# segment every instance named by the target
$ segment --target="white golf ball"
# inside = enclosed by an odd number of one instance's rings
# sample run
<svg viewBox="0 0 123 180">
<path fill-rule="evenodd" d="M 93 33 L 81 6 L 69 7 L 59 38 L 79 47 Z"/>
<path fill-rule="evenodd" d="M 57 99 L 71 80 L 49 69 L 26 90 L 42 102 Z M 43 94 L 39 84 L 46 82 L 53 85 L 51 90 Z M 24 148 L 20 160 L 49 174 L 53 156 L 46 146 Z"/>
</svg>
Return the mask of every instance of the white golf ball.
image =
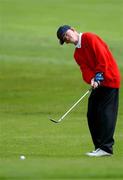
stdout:
<svg viewBox="0 0 123 180">
<path fill-rule="evenodd" d="M 21 155 L 20 158 L 21 160 L 25 160 L 27 158 L 23 155 Z"/>
</svg>

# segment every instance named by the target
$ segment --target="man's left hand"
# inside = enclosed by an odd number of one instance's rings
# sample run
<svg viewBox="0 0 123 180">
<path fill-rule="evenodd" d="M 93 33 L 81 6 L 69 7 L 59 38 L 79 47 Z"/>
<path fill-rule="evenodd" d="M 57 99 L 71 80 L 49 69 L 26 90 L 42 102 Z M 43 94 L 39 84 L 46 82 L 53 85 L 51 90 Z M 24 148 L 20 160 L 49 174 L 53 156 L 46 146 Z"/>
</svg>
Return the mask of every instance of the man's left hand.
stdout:
<svg viewBox="0 0 123 180">
<path fill-rule="evenodd" d="M 96 74 L 94 78 L 92 78 L 91 83 L 91 85 L 94 89 L 98 87 L 103 80 L 104 80 L 103 73 L 99 73 L 101 72 L 97 73 Z"/>
</svg>

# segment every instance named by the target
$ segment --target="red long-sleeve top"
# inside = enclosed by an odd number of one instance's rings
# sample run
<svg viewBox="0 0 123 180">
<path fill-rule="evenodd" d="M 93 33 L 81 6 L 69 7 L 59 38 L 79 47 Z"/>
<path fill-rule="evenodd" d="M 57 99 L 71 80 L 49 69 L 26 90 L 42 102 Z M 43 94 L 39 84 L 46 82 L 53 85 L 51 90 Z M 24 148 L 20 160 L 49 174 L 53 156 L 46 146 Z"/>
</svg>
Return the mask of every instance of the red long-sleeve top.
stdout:
<svg viewBox="0 0 123 180">
<path fill-rule="evenodd" d="M 83 33 L 81 39 L 81 46 L 80 48 L 76 48 L 74 53 L 74 57 L 77 63 L 80 67 L 84 81 L 88 83 L 89 84 L 91 83 L 91 79 L 94 78 L 95 74 L 98 72 L 102 72 L 104 77 L 104 81 L 100 84 L 103 86 L 114 88 L 119 88 L 120 86 L 120 73 L 118 67 L 114 58 L 105 42 L 99 37 L 96 35 L 92 33 L 86 32 L 88 33 Z"/>
</svg>

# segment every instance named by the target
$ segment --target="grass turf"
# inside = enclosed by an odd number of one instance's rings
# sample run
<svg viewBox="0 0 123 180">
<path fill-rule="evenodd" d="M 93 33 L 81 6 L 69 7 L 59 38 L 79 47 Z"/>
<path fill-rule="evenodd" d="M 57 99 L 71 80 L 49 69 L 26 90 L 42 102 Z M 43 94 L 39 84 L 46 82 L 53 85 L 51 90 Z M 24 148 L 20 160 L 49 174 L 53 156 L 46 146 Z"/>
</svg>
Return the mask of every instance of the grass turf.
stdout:
<svg viewBox="0 0 123 180">
<path fill-rule="evenodd" d="M 0 178 L 3 179 L 84 179 L 123 179 L 123 159 L 122 154 L 123 150 L 122 139 L 122 128 L 123 124 L 122 121 L 123 115 L 122 111 L 123 101 L 123 91 L 121 86 L 120 95 L 120 105 L 117 126 L 115 134 L 116 142 L 114 148 L 114 155 L 110 158 L 89 158 L 84 155 L 85 152 L 93 149 L 93 147 L 88 129 L 86 120 L 87 98 L 85 98 L 81 104 L 60 124 L 54 124 L 48 120 L 49 117 L 58 118 L 89 88 L 81 79 L 81 75 L 77 66 L 74 61 L 72 56 L 74 47 L 70 46 L 59 47 L 56 37 L 56 30 L 59 25 L 64 24 L 69 24 L 75 27 L 80 31 L 92 31 L 98 34 L 107 41 L 116 58 L 122 75 L 123 71 L 123 63 L 122 58 L 123 54 L 121 49 L 123 45 L 123 30 L 122 21 L 123 17 L 122 8 L 123 2 L 120 0 L 105 0 L 101 1 L 93 0 L 76 0 L 78 1 L 68 0 L 44 0 L 41 1 L 37 0 L 23 0 L 19 1 L 15 0 L 0 0 L 0 22 L 1 26 L 0 31 Z M 26 156 L 26 160 L 22 161 L 18 157 L 23 154 Z"/>
</svg>

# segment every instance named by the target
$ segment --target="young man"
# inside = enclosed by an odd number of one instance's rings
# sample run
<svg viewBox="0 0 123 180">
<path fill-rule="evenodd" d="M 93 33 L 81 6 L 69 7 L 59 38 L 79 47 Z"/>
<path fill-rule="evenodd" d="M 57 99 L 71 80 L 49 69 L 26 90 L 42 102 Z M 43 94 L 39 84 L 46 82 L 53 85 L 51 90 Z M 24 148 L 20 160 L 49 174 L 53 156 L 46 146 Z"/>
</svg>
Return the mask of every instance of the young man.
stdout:
<svg viewBox="0 0 123 180">
<path fill-rule="evenodd" d="M 75 45 L 74 57 L 77 63 L 80 67 L 84 81 L 92 86 L 92 91 L 89 98 L 88 103 L 88 110 L 87 114 L 88 124 L 92 139 L 94 144 L 95 150 L 91 152 L 86 153 L 85 155 L 98 157 L 103 156 L 109 156 L 113 154 L 113 148 L 114 140 L 113 136 L 114 134 L 117 116 L 118 110 L 118 104 L 120 81 L 120 74 L 115 60 L 111 52 L 106 44 L 100 37 L 95 34 L 89 32 L 83 33 L 79 33 L 74 29 L 68 25 L 63 25 L 58 28 L 57 32 L 57 36 L 61 45 L 65 43 L 69 44 L 70 43 Z"/>
</svg>

